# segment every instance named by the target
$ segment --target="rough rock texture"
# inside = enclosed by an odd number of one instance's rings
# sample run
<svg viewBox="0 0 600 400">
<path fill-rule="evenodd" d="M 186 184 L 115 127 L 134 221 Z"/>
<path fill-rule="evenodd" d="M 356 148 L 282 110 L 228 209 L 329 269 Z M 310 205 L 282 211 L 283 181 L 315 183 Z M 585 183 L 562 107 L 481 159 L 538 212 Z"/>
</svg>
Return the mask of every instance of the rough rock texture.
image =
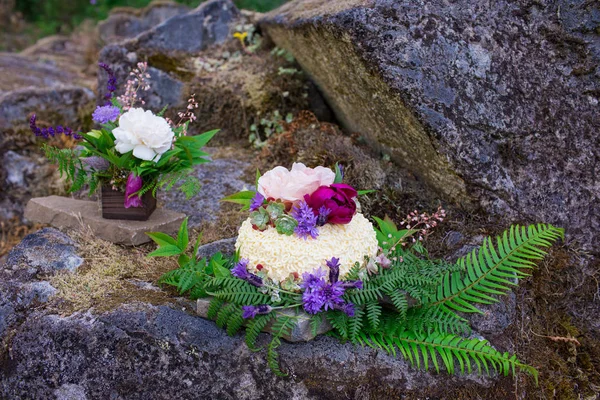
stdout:
<svg viewBox="0 0 600 400">
<path fill-rule="evenodd" d="M 262 21 L 262 27 L 280 47 L 288 49 L 319 86 L 340 120 L 349 130 L 363 134 L 373 145 L 416 174 L 448 198 L 466 205 L 474 200 L 488 210 L 517 220 L 533 219 L 562 225 L 590 251 L 600 240 L 600 187 L 597 174 L 600 144 L 597 133 L 600 122 L 598 109 L 599 95 L 600 24 L 598 3 L 578 1 L 520 2 L 498 1 L 471 2 L 371 0 L 348 0 L 333 2 L 322 0 L 295 0 L 268 14 Z"/>
<path fill-rule="evenodd" d="M 155 1 L 143 9 L 120 7 L 112 10 L 107 20 L 103 21 L 98 24 L 98 28 L 100 39 L 105 43 L 117 42 L 121 40 L 134 37 L 141 33 L 150 29 L 177 15 L 181 15 L 190 11 L 189 7 L 175 2 L 167 1 Z"/>
<path fill-rule="evenodd" d="M 58 66 L 37 62 L 29 57 L 15 54 L 0 54 L 0 129 L 9 129 L 15 124 L 26 124 L 29 116 L 34 112 L 47 116 L 54 115 L 53 123 L 72 124 L 78 120 L 78 110 L 94 100 L 93 92 L 88 88 L 78 84 L 84 77 Z"/>
<path fill-rule="evenodd" d="M 30 279 L 37 276 L 50 275 L 58 271 L 62 271 L 66 270 L 70 272 L 74 271 L 83 263 L 83 259 L 76 254 L 76 244 L 70 237 L 55 229 L 51 228 L 44 228 L 38 232 L 28 235 L 16 246 L 10 252 L 6 263 L 7 267 L 6 271 L 11 271 L 16 275 L 26 276 Z"/>
<path fill-rule="evenodd" d="M 184 194 L 177 190 L 159 193 L 159 201 L 164 202 L 166 208 L 189 215 L 189 227 L 197 227 L 203 222 L 216 221 L 216 215 L 219 211 L 224 197 L 242 190 L 251 185 L 243 180 L 244 171 L 249 166 L 248 162 L 241 157 L 226 156 L 221 158 L 214 158 L 210 163 L 198 165 L 195 169 L 196 175 L 202 186 L 200 193 L 188 201 Z M 214 154 L 218 149 L 208 147 L 207 152 Z"/>
<path fill-rule="evenodd" d="M 329 110 L 312 84 L 297 70 L 293 69 L 296 65 L 282 57 L 271 54 L 272 43 L 265 41 L 259 48 L 252 52 L 244 48 L 232 34 L 237 30 L 251 29 L 254 15 L 238 11 L 231 0 L 212 0 L 187 13 L 176 16 L 132 39 L 106 46 L 100 53 L 100 60 L 112 65 L 120 85 L 125 82 L 132 67 L 138 62 L 148 60 L 151 87 L 150 91 L 141 93 L 147 107 L 156 110 L 168 105 L 167 117 L 178 120 L 176 111 L 183 106 L 190 95 L 195 94 L 200 107 L 195 111 L 200 117 L 190 127 L 190 132 L 194 134 L 217 128 L 223 132 L 214 139 L 218 142 L 227 144 L 230 139 L 247 139 L 250 134 L 250 127 L 264 118 L 271 119 L 273 111 L 278 110 L 281 116 L 310 108 L 318 111 L 320 117 L 328 118 Z M 98 83 L 99 95 L 103 97 L 106 86 L 106 75 L 100 73 Z M 280 67 L 292 72 L 280 73 Z"/>
<path fill-rule="evenodd" d="M 138 304 L 123 306 L 113 312 L 103 314 L 81 313 L 66 317 L 38 312 L 33 314 L 19 327 L 11 341 L 10 352 L 3 365 L 0 392 L 6 398 L 52 398 L 57 392 L 74 391 L 85 394 L 86 399 L 122 398 L 127 399 L 217 398 L 222 399 L 271 399 L 364 398 L 369 394 L 375 398 L 387 398 L 418 393 L 443 398 L 457 386 L 478 387 L 480 392 L 492 385 L 492 381 L 471 376 L 461 377 L 433 375 L 410 368 L 404 361 L 383 354 L 372 349 L 362 349 L 340 344 L 333 338 L 321 337 L 309 343 L 281 345 L 280 352 L 286 369 L 291 375 L 287 378 L 277 378 L 268 370 L 262 353 L 251 353 L 240 336 L 229 337 L 211 322 L 168 307 Z"/>
<path fill-rule="evenodd" d="M 81 200 L 58 196 L 48 196 L 50 197 L 34 198 L 30 200 L 25 210 L 25 218 L 32 222 L 47 224 L 60 228 L 78 229 L 82 227 L 89 227 L 95 236 L 110 242 L 125 245 L 138 245 L 149 242 L 150 239 L 145 232 L 162 232 L 170 234 L 176 233 L 186 215 L 161 207 L 157 208 L 147 221 L 134 221 L 107 219 L 102 218 L 100 202 Z"/>
<path fill-rule="evenodd" d="M 207 258 L 219 252 L 227 256 L 233 255 L 235 252 L 235 243 L 238 237 L 233 237 L 216 241 L 199 246 L 196 256 L 197 259 Z"/>
</svg>

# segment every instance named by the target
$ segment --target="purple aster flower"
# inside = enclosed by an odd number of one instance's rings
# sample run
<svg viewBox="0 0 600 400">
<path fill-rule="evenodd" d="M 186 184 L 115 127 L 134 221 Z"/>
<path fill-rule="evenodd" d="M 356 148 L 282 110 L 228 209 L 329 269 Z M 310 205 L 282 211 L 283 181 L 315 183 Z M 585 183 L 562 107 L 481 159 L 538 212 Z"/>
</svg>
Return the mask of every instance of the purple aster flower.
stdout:
<svg viewBox="0 0 600 400">
<path fill-rule="evenodd" d="M 329 275 L 329 282 L 331 283 L 335 283 L 338 281 L 339 275 L 339 269 L 340 265 L 339 262 L 339 258 L 333 257 L 332 258 L 332 259 L 326 262 L 326 265 L 330 268 Z"/>
<path fill-rule="evenodd" d="M 328 217 L 331 212 L 331 210 L 325 206 L 321 206 L 318 211 L 317 222 L 317 226 L 322 226 L 326 224 L 327 222 Z"/>
<path fill-rule="evenodd" d="M 105 124 L 109 122 L 113 122 L 119 117 L 120 113 L 120 108 L 110 105 L 106 105 L 104 106 L 98 106 L 92 115 L 94 121 L 101 124 Z"/>
<path fill-rule="evenodd" d="M 334 309 L 342 311 L 348 315 L 350 317 L 354 317 L 355 313 L 355 304 L 349 302 L 344 304 L 339 304 L 334 307 Z"/>
<path fill-rule="evenodd" d="M 346 289 L 362 289 L 363 287 L 363 283 L 361 280 L 357 280 L 355 281 L 350 281 L 342 282 L 342 286 Z"/>
<path fill-rule="evenodd" d="M 30 118 L 29 123 L 31 131 L 36 135 L 34 136 L 42 137 L 46 138 L 53 137 L 57 134 L 63 134 L 67 136 L 72 136 L 76 139 L 81 139 L 80 135 L 76 133 L 74 135 L 71 128 L 67 127 L 57 126 L 56 128 L 52 127 L 44 128 L 39 128 L 36 123 L 36 114 L 33 114 Z"/>
<path fill-rule="evenodd" d="M 109 100 L 112 98 L 113 94 L 116 90 L 117 81 L 113 71 L 106 63 L 100 63 L 97 65 L 101 68 L 108 74 L 107 88 L 108 92 L 105 96 L 106 99 Z"/>
<path fill-rule="evenodd" d="M 259 209 L 263 204 L 265 199 L 260 193 L 256 193 L 254 197 L 252 198 L 250 206 L 250 211 L 255 211 Z"/>
<path fill-rule="evenodd" d="M 311 207 L 305 201 L 301 201 L 296 205 L 294 206 L 291 213 L 293 217 L 297 220 L 298 224 L 294 231 L 300 238 L 306 239 L 310 236 L 314 239 L 318 237 L 318 230 L 316 226 L 317 221 L 317 217 L 314 213 Z"/>
<path fill-rule="evenodd" d="M 310 314 L 315 314 L 321 311 L 322 308 L 325 301 L 324 293 L 320 290 L 306 290 L 303 294 L 302 301 L 303 299 L 303 306 L 305 311 Z"/>
<path fill-rule="evenodd" d="M 247 266 L 250 260 L 246 259 L 241 259 L 235 266 L 231 271 L 233 276 L 238 278 L 244 280 L 254 286 L 259 287 L 263 286 L 263 282 L 260 277 L 247 271 Z"/>
<path fill-rule="evenodd" d="M 142 188 L 143 184 L 142 178 L 139 176 L 135 176 L 132 171 L 128 177 L 126 186 L 125 195 L 124 206 L 125 208 L 136 207 L 143 207 L 143 203 L 141 197 L 133 194 L 137 192 Z"/>
<path fill-rule="evenodd" d="M 344 293 L 344 289 L 340 281 L 335 283 L 328 284 L 321 289 L 323 293 L 325 299 L 323 303 L 323 307 L 325 311 L 329 309 L 334 309 L 334 306 L 339 305 L 344 303 L 342 297 Z"/>
<path fill-rule="evenodd" d="M 242 315 L 244 319 L 251 319 L 260 314 L 268 314 L 274 309 L 268 305 L 264 304 L 261 305 L 255 306 L 244 306 L 242 307 L 243 311 L 243 315 Z"/>
<path fill-rule="evenodd" d="M 322 268 L 318 268 L 311 273 L 303 273 L 302 277 L 303 281 L 300 285 L 300 287 L 306 290 L 312 290 L 317 289 L 323 287 L 326 283 L 323 278 L 326 276 L 326 272 Z"/>
</svg>

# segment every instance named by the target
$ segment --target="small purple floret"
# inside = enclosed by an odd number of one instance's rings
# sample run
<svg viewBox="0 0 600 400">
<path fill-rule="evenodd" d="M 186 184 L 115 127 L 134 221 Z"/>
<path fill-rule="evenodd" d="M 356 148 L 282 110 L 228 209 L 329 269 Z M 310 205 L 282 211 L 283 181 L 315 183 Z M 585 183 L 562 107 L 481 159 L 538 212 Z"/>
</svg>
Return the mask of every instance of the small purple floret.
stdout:
<svg viewBox="0 0 600 400">
<path fill-rule="evenodd" d="M 296 205 L 294 206 L 291 213 L 293 217 L 297 220 L 298 224 L 294 231 L 298 236 L 306 240 L 309 236 L 315 239 L 318 237 L 318 230 L 316 226 L 317 222 L 317 217 L 314 213 L 311 207 L 305 201 L 301 201 Z"/>
<path fill-rule="evenodd" d="M 245 280 L 249 275 L 247 268 L 249 261 L 248 259 L 243 258 L 239 260 L 239 261 L 231 270 L 232 275 L 237 278 Z"/>
<path fill-rule="evenodd" d="M 105 96 L 106 99 L 110 100 L 112 97 L 117 88 L 117 81 L 113 71 L 106 63 L 100 63 L 97 65 L 101 68 L 106 72 L 108 76 L 107 87 L 108 92 Z"/>
<path fill-rule="evenodd" d="M 317 226 L 322 226 L 326 224 L 328 219 L 329 214 L 332 213 L 330 209 L 324 206 L 321 206 L 318 211 L 317 222 Z"/>
<path fill-rule="evenodd" d="M 338 281 L 339 275 L 339 269 L 340 265 L 339 262 L 339 258 L 333 257 L 332 258 L 332 259 L 326 262 L 326 264 L 329 268 L 329 282 L 331 283 L 335 283 Z"/>
<path fill-rule="evenodd" d="M 31 130 L 36 136 L 46 138 L 53 137 L 57 134 L 63 134 L 67 136 L 71 136 L 72 135 L 74 139 L 80 139 L 83 137 L 76 133 L 74 134 L 71 128 L 67 127 L 57 126 L 56 128 L 52 127 L 44 128 L 39 128 L 36 123 L 36 114 L 33 114 L 30 118 L 29 124 Z"/>
<path fill-rule="evenodd" d="M 260 193 L 256 193 L 254 197 L 252 198 L 250 207 L 250 211 L 255 211 L 259 209 L 263 204 L 265 200 L 264 195 L 263 197 Z"/>
<path fill-rule="evenodd" d="M 355 313 L 355 305 L 352 303 L 344 303 L 346 304 L 336 305 L 334 308 L 337 310 L 343 311 L 345 313 L 350 317 L 354 317 Z"/>
<path fill-rule="evenodd" d="M 120 114 L 119 108 L 111 105 L 107 105 L 103 106 L 98 106 L 92 115 L 93 120 L 98 123 L 103 124 L 116 121 Z"/>
<path fill-rule="evenodd" d="M 242 317 L 245 319 L 251 319 L 260 314 L 268 314 L 274 309 L 268 305 L 264 304 L 260 304 L 262 305 L 252 306 L 242 306 L 243 313 Z"/>
<path fill-rule="evenodd" d="M 261 287 L 264 285 L 262 279 L 258 276 L 247 271 L 247 266 L 250 260 L 246 259 L 241 259 L 231 270 L 232 275 L 237 278 L 244 280 L 252 285 L 257 287 Z"/>
<path fill-rule="evenodd" d="M 354 281 L 350 281 L 342 282 L 343 287 L 346 289 L 363 289 L 363 283 L 361 280 L 358 280 Z"/>
</svg>

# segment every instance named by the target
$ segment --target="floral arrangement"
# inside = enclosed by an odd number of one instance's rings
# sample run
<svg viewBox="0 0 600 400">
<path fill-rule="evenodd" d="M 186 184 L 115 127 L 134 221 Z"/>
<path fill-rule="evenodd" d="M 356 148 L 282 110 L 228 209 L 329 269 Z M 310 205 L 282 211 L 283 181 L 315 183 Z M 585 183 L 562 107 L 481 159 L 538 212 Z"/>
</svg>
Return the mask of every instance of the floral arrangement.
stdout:
<svg viewBox="0 0 600 400">
<path fill-rule="evenodd" d="M 251 271 L 260 273 L 287 287 L 297 287 L 303 273 L 310 272 L 317 265 L 325 267 L 325 260 L 337 259 L 342 277 L 346 275 L 356 262 L 363 263 L 365 257 L 375 256 L 377 249 L 377 239 L 371 223 L 359 213 L 358 191 L 349 185 L 342 183 L 343 176 L 341 168 L 336 167 L 336 171 L 323 167 L 309 168 L 300 163 L 294 163 L 291 170 L 279 166 L 261 176 L 257 174 L 256 191 L 244 191 L 228 197 L 223 200 L 242 204 L 250 210 L 250 216 L 241 226 L 236 244 L 241 257 L 248 259 Z"/>
<path fill-rule="evenodd" d="M 314 259 L 312 246 L 322 240 L 327 226 L 339 229 L 337 239 L 342 238 L 353 220 L 364 218 L 356 211 L 359 207 L 353 196 L 357 191 L 347 186 L 334 186 L 342 171 L 337 167 L 332 181 L 331 172 L 320 168 L 310 170 L 298 163 L 290 171 L 278 168 L 257 179 L 257 192 L 245 191 L 226 198 L 253 210 L 247 225 L 261 239 L 262 253 L 287 254 L 276 239 L 286 240 L 305 253 L 299 261 L 283 255 L 275 265 L 259 265 L 251 259 L 261 254 L 244 255 L 244 248 L 251 242 L 246 238 L 238 239 L 236 254 L 230 258 L 218 253 L 209 258 L 195 259 L 199 240 L 190 255 L 186 254 L 188 246 L 187 221 L 182 225 L 176 238 L 160 233 L 148 234 L 160 247 L 148 256 L 178 256 L 179 268 L 165 274 L 158 282 L 176 287 L 180 294 L 186 293 L 193 299 L 211 297 L 208 316 L 231 335 L 244 328 L 248 347 L 254 350 L 260 331 L 269 331 L 272 337 L 267 349 L 268 364 L 276 374 L 283 375 L 277 351 L 282 339 L 290 336 L 296 322 L 303 314 L 310 316 L 314 336 L 325 323 L 331 326 L 330 335 L 357 345 L 369 346 L 394 355 L 400 354 L 414 365 L 438 371 L 443 368 L 449 373 L 476 371 L 482 373 L 494 370 L 505 375 L 520 369 L 537 378 L 537 371 L 508 353 L 498 351 L 485 340 L 472 336 L 467 314 L 481 312 L 476 305 L 498 302 L 496 296 L 508 293 L 546 253 L 542 250 L 563 235 L 563 230 L 549 225 L 514 226 L 495 239 L 486 239 L 481 247 L 453 263 L 429 258 L 422 242 L 446 216 L 441 208 L 432 214 L 412 212 L 397 225 L 389 218 L 373 218 L 378 226 L 366 225 L 352 238 L 357 247 L 371 233 L 376 239 L 375 251 L 354 262 L 347 272 L 343 268 L 344 251 L 325 258 L 322 251 Z M 295 220 L 277 231 L 278 221 L 283 218 Z M 286 263 L 300 270 L 288 271 Z M 335 250 L 335 246 L 329 247 L 325 240 L 322 247 Z M 288 274 L 285 278 L 278 271 Z"/>
<path fill-rule="evenodd" d="M 196 136 L 186 136 L 189 124 L 196 119 L 193 110 L 199 106 L 192 95 L 188 102 L 186 110 L 178 113 L 180 120 L 176 123 L 163 116 L 165 109 L 157 114 L 139 107 L 144 104 L 138 92 L 149 90 L 147 63 L 141 62 L 131 71 L 122 96 L 116 97 L 117 81 L 111 68 L 103 63 L 98 64 L 108 75 L 106 103 L 97 107 L 92 116 L 94 122 L 100 125 L 100 129 L 95 129 L 87 133 L 75 132 L 70 128 L 61 126 L 41 128 L 37 126 L 35 113 L 30 117 L 30 128 L 35 135 L 46 139 L 58 135 L 65 135 L 81 141 L 76 149 L 60 149 L 46 144 L 42 145 L 47 157 L 58 165 L 61 176 L 65 175 L 71 185 L 70 192 L 76 191 L 88 184 L 90 195 L 100 186 L 105 185 L 115 190 L 125 193 L 124 208 L 143 207 L 141 196 L 151 190 L 154 197 L 158 188 L 171 189 L 177 182 L 181 182 L 180 188 L 189 198 L 198 193 L 200 185 L 197 179 L 190 173 L 194 165 L 209 162 L 209 154 L 201 150 L 219 130 L 215 130 Z"/>
</svg>

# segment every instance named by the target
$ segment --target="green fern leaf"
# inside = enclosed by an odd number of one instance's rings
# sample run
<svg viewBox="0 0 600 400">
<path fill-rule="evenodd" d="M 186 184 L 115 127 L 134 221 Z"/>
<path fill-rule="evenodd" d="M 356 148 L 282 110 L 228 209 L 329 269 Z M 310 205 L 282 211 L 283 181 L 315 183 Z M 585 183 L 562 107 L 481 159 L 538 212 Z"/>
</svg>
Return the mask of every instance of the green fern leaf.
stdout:
<svg viewBox="0 0 600 400">
<path fill-rule="evenodd" d="M 496 239 L 496 247 L 490 238 L 486 239 L 481 247 L 457 261 L 463 271 L 446 273 L 438 287 L 436 293 L 431 299 L 431 306 L 439 305 L 452 310 L 462 312 L 481 312 L 471 303 L 490 304 L 499 301 L 492 295 L 503 295 L 517 284 L 517 280 L 530 275 L 522 269 L 529 269 L 535 266 L 534 260 L 541 260 L 546 253 L 539 248 L 551 246 L 551 242 L 563 236 L 563 230 L 546 224 L 539 224 L 527 227 L 513 226 L 500 237 Z"/>
</svg>

